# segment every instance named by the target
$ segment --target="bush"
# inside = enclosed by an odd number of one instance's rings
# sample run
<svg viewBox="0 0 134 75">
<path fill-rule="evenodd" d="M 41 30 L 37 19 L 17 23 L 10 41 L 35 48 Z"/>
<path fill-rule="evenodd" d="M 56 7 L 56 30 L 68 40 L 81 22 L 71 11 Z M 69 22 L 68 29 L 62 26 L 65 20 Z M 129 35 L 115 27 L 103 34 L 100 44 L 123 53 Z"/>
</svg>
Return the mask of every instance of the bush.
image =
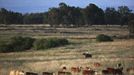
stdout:
<svg viewBox="0 0 134 75">
<path fill-rule="evenodd" d="M 56 47 L 65 45 L 69 44 L 68 40 L 66 39 L 62 39 L 52 38 L 50 39 L 39 39 L 34 42 L 34 49 L 38 50 L 42 49 L 46 49 Z"/>
<path fill-rule="evenodd" d="M 113 41 L 113 40 L 110 36 L 102 34 L 101 34 L 97 36 L 96 39 L 97 41 L 102 42 Z"/>
<path fill-rule="evenodd" d="M 2 43 L 0 44 L 0 48 L 1 52 L 10 52 L 21 51 L 29 49 L 33 46 L 34 39 L 29 37 L 26 37 L 16 36 L 11 38 L 10 39 L 10 40 L 4 43 Z"/>
<path fill-rule="evenodd" d="M 11 38 L 7 41 L 2 43 L 1 41 L 0 44 L 0 52 L 15 52 L 27 50 L 32 48 L 32 47 L 37 50 L 44 49 L 52 48 L 55 47 L 62 46 L 70 43 L 68 41 L 67 39 L 59 39 L 55 38 L 47 39 L 38 39 L 36 40 L 32 38 L 28 37 L 27 37 L 16 36 Z"/>
</svg>

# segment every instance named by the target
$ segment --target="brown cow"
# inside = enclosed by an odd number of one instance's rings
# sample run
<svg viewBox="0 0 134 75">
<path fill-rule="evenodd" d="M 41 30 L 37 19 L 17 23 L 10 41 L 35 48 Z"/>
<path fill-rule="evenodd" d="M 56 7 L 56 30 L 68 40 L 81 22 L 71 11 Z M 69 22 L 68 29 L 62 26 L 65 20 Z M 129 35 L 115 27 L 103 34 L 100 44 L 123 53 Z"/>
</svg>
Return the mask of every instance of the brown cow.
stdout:
<svg viewBox="0 0 134 75">
<path fill-rule="evenodd" d="M 111 74 L 114 75 L 123 75 L 123 74 L 122 70 L 124 69 L 117 69 L 111 68 L 107 68 L 106 70 L 102 70 L 102 73 L 105 75 Z"/>
<path fill-rule="evenodd" d="M 95 73 L 95 71 L 93 70 L 83 70 L 82 75 L 94 75 Z"/>
<path fill-rule="evenodd" d="M 58 75 L 73 75 L 71 74 L 73 73 L 69 72 L 58 71 Z"/>
<path fill-rule="evenodd" d="M 43 72 L 42 75 L 53 75 L 53 72 Z"/>
</svg>

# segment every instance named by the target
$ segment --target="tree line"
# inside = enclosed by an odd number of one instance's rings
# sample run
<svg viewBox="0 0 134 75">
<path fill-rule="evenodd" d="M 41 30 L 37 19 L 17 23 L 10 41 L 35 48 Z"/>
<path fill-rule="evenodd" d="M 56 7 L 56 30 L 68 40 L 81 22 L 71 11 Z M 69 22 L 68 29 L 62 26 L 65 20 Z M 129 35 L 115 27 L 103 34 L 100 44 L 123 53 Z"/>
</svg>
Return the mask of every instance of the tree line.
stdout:
<svg viewBox="0 0 134 75">
<path fill-rule="evenodd" d="M 84 8 L 77 7 L 71 6 L 68 5 L 64 3 L 60 3 L 59 6 L 60 7 L 56 7 L 48 8 L 50 9 L 46 12 L 40 13 L 28 13 L 24 14 L 16 12 L 6 10 L 5 8 L 1 8 L 0 11 L 0 24 L 49 24 L 54 27 L 55 26 L 60 26 L 69 27 L 73 25 L 75 27 L 85 26 L 94 25 L 110 24 L 111 25 L 127 25 L 130 20 L 134 19 L 132 16 L 134 16 L 134 13 L 132 13 L 132 9 L 131 11 L 127 6 L 119 6 L 118 9 L 116 9 L 112 7 L 108 7 L 104 10 L 100 8 L 96 5 L 94 4 L 90 4 Z"/>
</svg>

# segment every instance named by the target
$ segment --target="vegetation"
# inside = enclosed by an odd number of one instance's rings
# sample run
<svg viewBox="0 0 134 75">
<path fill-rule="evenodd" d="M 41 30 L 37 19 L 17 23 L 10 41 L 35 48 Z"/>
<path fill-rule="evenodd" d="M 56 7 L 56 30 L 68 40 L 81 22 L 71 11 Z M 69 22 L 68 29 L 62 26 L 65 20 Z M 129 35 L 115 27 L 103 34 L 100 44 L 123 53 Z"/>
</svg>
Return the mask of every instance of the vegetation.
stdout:
<svg viewBox="0 0 134 75">
<path fill-rule="evenodd" d="M 126 6 L 119 6 L 117 10 L 115 8 L 109 7 L 105 9 L 107 10 L 103 10 L 96 5 L 94 4 L 89 4 L 87 7 L 83 8 L 76 7 L 72 6 L 70 6 L 64 3 L 60 3 L 59 6 L 60 7 L 54 7 L 50 8 L 47 12 L 39 13 L 30 13 L 24 14 L 22 15 L 21 13 L 9 11 L 3 8 L 0 9 L 0 16 L 1 14 L 0 20 L 0 24 L 49 24 L 54 27 L 57 27 L 62 25 L 64 27 L 71 27 L 69 26 L 74 25 L 74 27 L 85 26 L 87 26 L 95 24 L 118 24 L 123 25 L 128 24 L 129 18 L 130 16 L 128 15 L 132 14 L 131 10 Z"/>
<path fill-rule="evenodd" d="M 121 63 L 123 63 L 124 67 L 124 70 L 134 65 L 133 61 L 134 54 L 133 50 L 134 46 L 134 39 L 116 39 L 115 41 L 111 42 L 104 42 L 100 43 L 96 42 L 93 38 L 97 35 L 102 33 L 106 35 L 115 35 L 120 36 L 128 34 L 126 27 L 123 27 L 121 28 L 117 26 L 90 26 L 92 27 L 80 28 L 58 28 L 64 30 L 60 32 L 64 32 L 66 31 L 73 32 L 80 32 L 78 31 L 85 32 L 87 34 L 85 35 L 78 33 L 78 35 L 71 34 L 71 38 L 70 39 L 70 35 L 64 36 L 64 34 L 58 35 L 58 38 L 62 37 L 60 36 L 67 38 L 69 37 L 69 42 L 72 42 L 72 44 L 62 47 L 60 47 L 52 49 L 47 49 L 47 51 L 38 51 L 36 50 L 32 51 L 28 51 L 8 53 L 0 53 L 0 64 L 2 65 L 1 70 L 1 74 L 4 75 L 8 75 L 11 70 L 24 70 L 24 71 L 41 73 L 45 71 L 53 71 L 57 72 L 61 67 L 61 66 L 65 65 L 70 68 L 79 66 L 86 67 L 94 66 L 92 65 L 97 62 L 98 63 L 102 64 L 100 68 L 101 69 L 95 68 L 95 70 L 101 71 L 107 68 L 108 67 L 116 67 L 116 64 Z M 86 53 L 84 52 L 88 52 L 92 54 L 93 55 L 93 59 L 85 59 L 82 53 Z M 52 35 L 53 35 L 54 38 L 55 36 L 56 35 L 51 34 L 47 36 L 43 36 L 43 38 L 52 38 Z M 3 33 L 4 33 L 6 38 L 9 37 L 9 34 L 5 34 L 5 32 L 0 32 Z M 37 35 L 36 39 L 37 38 L 42 38 L 42 36 Z M 13 32 L 9 30 L 5 31 L 7 32 L 11 32 L 13 36 Z M 22 33 L 30 33 L 26 31 Z M 33 34 L 37 34 L 38 33 L 32 32 Z M 25 28 L 27 28 L 27 26 L 22 27 Z M 37 25 L 36 29 L 38 27 Z M 16 32 L 16 30 L 13 31 Z M 30 36 L 30 35 L 31 34 L 27 35 Z M 45 32 L 40 32 L 43 33 Z M 37 68 L 32 68 L 35 67 Z M 77 61 L 77 65 L 76 63 Z M 45 64 L 45 68 L 44 66 Z"/>
<path fill-rule="evenodd" d="M 16 37 L 13 37 L 9 40 L 3 43 L 0 43 L 0 52 L 10 52 L 23 51 L 31 48 L 35 39 L 28 37 L 14 36 Z"/>
<path fill-rule="evenodd" d="M 68 41 L 67 39 L 59 39 L 55 38 L 51 38 L 49 39 L 39 39 L 34 42 L 34 48 L 35 50 L 46 49 L 55 47 L 62 46 L 70 43 Z"/>
<path fill-rule="evenodd" d="M 97 36 L 96 39 L 97 41 L 102 42 L 113 41 L 113 40 L 110 36 L 102 34 L 101 34 Z"/>
<path fill-rule="evenodd" d="M 0 24 L 22 24 L 23 22 L 23 15 L 21 13 L 9 11 L 3 8 L 1 8 L 0 11 Z"/>
<path fill-rule="evenodd" d="M 11 38 L 7 41 L 4 41 L 0 42 L 0 52 L 15 52 L 28 50 L 32 48 L 36 49 L 34 50 L 46 49 L 56 47 L 65 45 L 69 44 L 68 40 L 66 39 L 51 38 L 47 39 L 35 39 L 28 37 L 27 37 L 16 36 Z"/>
</svg>

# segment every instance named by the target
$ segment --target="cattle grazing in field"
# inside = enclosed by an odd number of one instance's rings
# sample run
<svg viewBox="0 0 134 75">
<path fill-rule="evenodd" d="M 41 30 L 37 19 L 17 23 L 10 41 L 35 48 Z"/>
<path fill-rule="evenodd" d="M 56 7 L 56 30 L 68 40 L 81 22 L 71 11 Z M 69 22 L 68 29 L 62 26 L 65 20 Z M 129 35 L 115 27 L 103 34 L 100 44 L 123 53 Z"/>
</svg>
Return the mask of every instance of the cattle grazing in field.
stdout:
<svg viewBox="0 0 134 75">
<path fill-rule="evenodd" d="M 73 73 L 69 72 L 58 71 L 58 75 L 73 75 L 71 74 Z"/>
<path fill-rule="evenodd" d="M 11 70 L 9 74 L 10 75 L 25 75 L 24 72 L 25 71 L 15 70 Z"/>
<path fill-rule="evenodd" d="M 43 72 L 42 75 L 53 75 L 53 72 Z"/>
<path fill-rule="evenodd" d="M 134 67 L 130 67 L 132 68 L 127 68 L 127 70 L 126 70 L 128 75 L 134 75 Z"/>
<path fill-rule="evenodd" d="M 94 75 L 95 73 L 95 71 L 93 70 L 83 70 L 82 75 Z"/>
<path fill-rule="evenodd" d="M 30 72 L 26 72 L 26 74 L 24 75 L 39 75 L 36 73 Z"/>
<path fill-rule="evenodd" d="M 90 53 L 86 52 L 82 54 L 86 57 L 84 58 L 91 58 L 92 56 Z"/>
<path fill-rule="evenodd" d="M 108 74 L 115 75 L 123 75 L 123 74 L 122 70 L 124 69 L 120 69 L 116 68 L 118 69 L 110 68 L 105 69 L 107 70 L 102 70 L 102 73 L 105 75 L 110 75 Z"/>
</svg>

